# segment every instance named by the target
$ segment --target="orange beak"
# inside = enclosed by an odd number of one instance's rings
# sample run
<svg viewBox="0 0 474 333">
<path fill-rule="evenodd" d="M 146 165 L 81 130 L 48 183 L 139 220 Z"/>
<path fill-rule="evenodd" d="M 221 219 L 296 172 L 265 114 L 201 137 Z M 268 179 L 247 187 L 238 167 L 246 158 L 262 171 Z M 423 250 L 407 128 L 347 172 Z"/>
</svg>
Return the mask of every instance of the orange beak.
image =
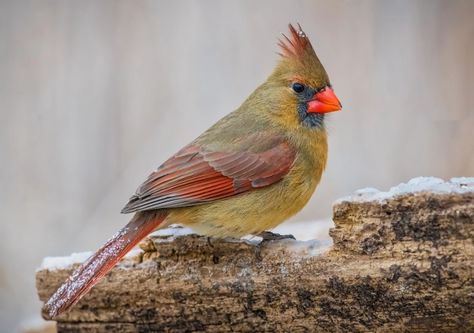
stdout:
<svg viewBox="0 0 474 333">
<path fill-rule="evenodd" d="M 325 89 L 321 91 L 316 93 L 313 97 L 307 104 L 307 112 L 316 113 L 324 113 L 338 111 L 342 109 L 342 105 L 333 91 L 330 87 L 326 87 Z"/>
</svg>

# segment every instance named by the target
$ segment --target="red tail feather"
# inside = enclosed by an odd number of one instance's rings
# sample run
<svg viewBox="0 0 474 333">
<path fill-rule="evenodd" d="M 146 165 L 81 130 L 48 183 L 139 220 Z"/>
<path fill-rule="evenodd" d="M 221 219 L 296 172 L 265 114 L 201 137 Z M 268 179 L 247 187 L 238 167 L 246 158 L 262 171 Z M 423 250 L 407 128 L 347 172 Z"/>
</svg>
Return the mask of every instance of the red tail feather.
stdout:
<svg viewBox="0 0 474 333">
<path fill-rule="evenodd" d="M 167 217 L 167 212 L 160 211 L 158 212 L 151 212 L 137 213 L 130 222 L 115 235 L 95 253 L 83 264 L 73 272 L 73 273 L 66 281 L 51 297 L 45 305 L 45 306 L 51 317 L 55 317 L 66 311 L 80 300 L 81 297 L 85 294 L 104 276 L 110 271 L 121 258 L 125 255 L 141 240 L 154 230 Z"/>
</svg>

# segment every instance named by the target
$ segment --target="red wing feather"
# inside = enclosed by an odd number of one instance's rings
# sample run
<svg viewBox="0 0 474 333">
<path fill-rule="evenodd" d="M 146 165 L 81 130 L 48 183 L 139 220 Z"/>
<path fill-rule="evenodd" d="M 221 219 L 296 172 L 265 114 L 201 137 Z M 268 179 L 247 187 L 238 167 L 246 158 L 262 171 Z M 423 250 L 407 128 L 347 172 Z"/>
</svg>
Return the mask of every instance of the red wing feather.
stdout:
<svg viewBox="0 0 474 333">
<path fill-rule="evenodd" d="M 148 177 L 122 211 L 124 213 L 165 208 L 190 206 L 228 197 L 257 188 L 270 185 L 280 180 L 289 170 L 295 158 L 295 152 L 289 144 L 282 140 L 277 140 L 272 148 L 259 153 L 247 152 L 222 152 L 208 151 L 195 144 L 187 146 L 167 161 Z"/>
</svg>

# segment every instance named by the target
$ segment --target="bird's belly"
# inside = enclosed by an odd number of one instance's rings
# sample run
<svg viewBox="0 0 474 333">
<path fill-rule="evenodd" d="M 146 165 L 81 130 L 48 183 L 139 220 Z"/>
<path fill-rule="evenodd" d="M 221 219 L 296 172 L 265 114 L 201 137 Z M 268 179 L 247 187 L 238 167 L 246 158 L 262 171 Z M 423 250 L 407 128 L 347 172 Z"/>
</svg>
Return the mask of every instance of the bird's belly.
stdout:
<svg viewBox="0 0 474 333">
<path fill-rule="evenodd" d="M 312 195 L 316 186 L 316 180 L 310 179 L 305 181 L 295 182 L 287 178 L 271 186 L 245 193 L 226 199 L 206 204 L 190 207 L 185 207 L 171 210 L 166 222 L 185 225 L 204 235 L 219 237 L 240 237 L 251 234 L 255 235 L 263 231 L 272 229 L 302 209 Z"/>
</svg>

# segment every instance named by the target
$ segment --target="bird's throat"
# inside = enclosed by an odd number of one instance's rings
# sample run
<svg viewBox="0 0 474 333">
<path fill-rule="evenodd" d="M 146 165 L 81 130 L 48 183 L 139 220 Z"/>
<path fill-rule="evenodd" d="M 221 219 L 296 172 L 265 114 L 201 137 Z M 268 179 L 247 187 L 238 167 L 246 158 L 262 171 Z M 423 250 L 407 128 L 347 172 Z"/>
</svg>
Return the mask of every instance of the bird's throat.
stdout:
<svg viewBox="0 0 474 333">
<path fill-rule="evenodd" d="M 298 114 L 300 120 L 303 125 L 312 128 L 323 128 L 324 126 L 324 114 L 320 113 L 310 113 L 307 111 L 307 107 L 306 103 L 300 103 L 297 108 Z"/>
</svg>

